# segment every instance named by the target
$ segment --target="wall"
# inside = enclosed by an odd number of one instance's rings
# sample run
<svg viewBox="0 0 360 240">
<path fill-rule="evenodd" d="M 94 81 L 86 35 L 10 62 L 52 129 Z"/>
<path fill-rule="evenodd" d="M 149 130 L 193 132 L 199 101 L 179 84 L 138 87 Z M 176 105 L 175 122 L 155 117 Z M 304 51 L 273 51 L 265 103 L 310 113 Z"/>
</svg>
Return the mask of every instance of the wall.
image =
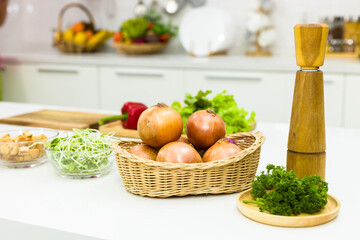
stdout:
<svg viewBox="0 0 360 240">
<path fill-rule="evenodd" d="M 43 46 L 48 46 L 51 44 L 52 34 L 56 29 L 58 18 L 58 14 L 62 6 L 70 2 L 80 2 L 88 6 L 95 18 L 97 27 L 105 27 L 109 29 L 116 30 L 123 21 L 132 16 L 132 10 L 137 0 L 50 0 L 9 0 L 8 15 L 5 23 L 0 29 L 0 51 L 10 51 L 15 48 L 28 47 L 32 45 Z M 276 7 L 271 17 L 278 33 L 278 39 L 273 49 L 276 55 L 288 55 L 293 54 L 293 26 L 298 23 L 311 22 L 318 22 L 319 17 L 339 15 L 359 17 L 360 0 L 274 0 Z M 236 30 L 238 34 L 238 38 L 236 43 L 232 50 L 233 54 L 241 54 L 245 51 L 244 38 L 245 26 L 248 14 L 251 8 L 251 0 L 207 0 L 207 5 L 224 9 L 233 15 L 238 26 Z M 76 9 L 68 11 L 65 16 L 64 21 L 65 26 L 69 26 L 71 23 L 80 19 L 86 19 L 85 15 Z M 193 7 L 186 6 L 180 13 L 172 18 L 174 23 L 180 23 L 181 17 Z M 176 40 L 171 45 L 181 48 L 180 43 Z M 152 0 L 144 0 L 144 2 L 149 4 Z"/>
</svg>

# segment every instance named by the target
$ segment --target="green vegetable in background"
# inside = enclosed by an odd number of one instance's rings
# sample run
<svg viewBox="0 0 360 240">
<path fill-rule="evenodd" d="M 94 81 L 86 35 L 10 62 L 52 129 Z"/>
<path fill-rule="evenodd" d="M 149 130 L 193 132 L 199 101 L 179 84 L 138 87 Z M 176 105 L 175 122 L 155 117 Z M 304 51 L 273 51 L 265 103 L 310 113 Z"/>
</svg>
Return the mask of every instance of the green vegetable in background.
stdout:
<svg viewBox="0 0 360 240">
<path fill-rule="evenodd" d="M 168 24 L 157 23 L 159 24 L 154 24 L 153 29 L 154 32 L 159 35 L 168 34 L 172 37 L 175 37 L 177 34 L 178 28 L 177 26 L 173 26 L 171 22 L 166 23 Z"/>
<path fill-rule="evenodd" d="M 209 108 L 213 110 L 224 120 L 226 127 L 226 134 L 231 134 L 233 133 L 250 131 L 252 129 L 255 122 L 255 114 L 253 111 L 248 118 L 248 112 L 243 109 L 238 107 L 233 95 L 226 94 L 226 91 L 221 92 L 211 99 L 208 99 L 207 96 L 213 92 L 209 90 L 204 92 L 200 90 L 195 97 L 190 94 L 185 95 L 184 105 L 183 107 L 179 101 L 174 101 L 171 107 L 178 111 L 182 118 L 184 126 L 184 134 L 185 132 L 185 125 L 187 120 L 191 114 L 199 110 L 203 110 Z"/>
<path fill-rule="evenodd" d="M 139 18 L 130 19 L 124 22 L 121 27 L 121 31 L 125 36 L 130 38 L 133 39 L 137 39 L 142 37 L 145 36 L 147 30 L 148 24 L 147 20 L 143 17 Z"/>
<path fill-rule="evenodd" d="M 178 27 L 173 25 L 170 19 L 169 20 L 166 24 L 162 22 L 162 15 L 158 13 L 153 9 L 151 9 L 146 15 L 145 17 L 147 21 L 152 23 L 153 25 L 152 30 L 158 35 L 168 34 L 172 37 L 174 37 L 177 35 L 178 31 Z"/>
<path fill-rule="evenodd" d="M 272 214 L 288 216 L 291 215 L 297 215 L 301 213 L 315 213 L 320 211 L 327 203 L 328 182 L 322 181 L 320 176 L 316 175 L 305 177 L 301 179 L 296 177 L 293 171 L 287 171 L 281 166 L 275 166 L 270 164 L 266 166 L 267 172 L 262 171 L 260 175 L 253 181 L 251 194 L 256 201 L 244 200 L 245 203 L 254 203 L 259 205 L 259 211 L 266 211 Z"/>
</svg>

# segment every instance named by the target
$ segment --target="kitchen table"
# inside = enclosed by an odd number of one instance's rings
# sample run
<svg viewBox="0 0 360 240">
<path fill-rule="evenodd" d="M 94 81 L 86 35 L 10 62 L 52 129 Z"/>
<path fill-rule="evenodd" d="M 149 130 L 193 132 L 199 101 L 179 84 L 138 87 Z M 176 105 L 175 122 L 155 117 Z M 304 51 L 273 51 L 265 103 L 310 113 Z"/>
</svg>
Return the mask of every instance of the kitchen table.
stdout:
<svg viewBox="0 0 360 240">
<path fill-rule="evenodd" d="M 57 176 L 50 163 L 28 169 L 0 169 L 0 239 L 144 239 L 289 239 L 339 239 L 357 231 L 360 212 L 357 202 L 360 196 L 358 188 L 360 160 L 357 150 L 360 142 L 360 130 L 337 128 L 327 128 L 327 155 L 326 180 L 329 184 L 329 193 L 337 197 L 341 203 L 341 208 L 337 218 L 326 224 L 305 228 L 287 228 L 270 226 L 253 221 L 242 215 L 236 207 L 236 197 L 238 193 L 230 194 L 175 197 L 162 199 L 143 197 L 131 194 L 125 190 L 115 163 L 110 174 L 98 179 L 68 179 Z M 256 129 L 265 133 L 266 140 L 263 146 L 258 170 L 258 174 L 269 163 L 285 166 L 288 131 L 288 124 L 282 124 L 259 122 Z M 0 102 L 0 117 L 8 116 L 46 108 L 60 109 L 56 107 L 5 102 Z M 0 125 L 0 131 L 20 128 L 13 125 Z M 67 108 L 60 108 L 64 110 L 74 110 Z M 105 112 L 91 109 L 95 112 Z"/>
</svg>

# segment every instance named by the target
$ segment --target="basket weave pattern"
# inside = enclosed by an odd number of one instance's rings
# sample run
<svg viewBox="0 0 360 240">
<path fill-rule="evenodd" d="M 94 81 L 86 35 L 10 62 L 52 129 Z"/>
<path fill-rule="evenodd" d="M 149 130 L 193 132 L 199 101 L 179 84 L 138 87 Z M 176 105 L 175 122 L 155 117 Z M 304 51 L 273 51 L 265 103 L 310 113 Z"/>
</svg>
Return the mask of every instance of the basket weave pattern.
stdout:
<svg viewBox="0 0 360 240">
<path fill-rule="evenodd" d="M 239 192 L 250 188 L 256 173 L 260 157 L 261 146 L 264 142 L 265 138 L 262 133 L 258 132 L 252 133 L 239 133 L 227 136 L 229 138 L 233 140 L 244 150 L 227 159 L 206 163 L 184 164 L 179 164 L 158 162 L 146 159 L 140 158 L 127 152 L 132 146 L 142 143 L 139 141 L 123 141 L 121 140 L 113 141 L 111 145 L 115 153 L 118 169 L 127 191 L 138 195 L 152 197 L 163 197 L 193 195 L 206 194 L 215 194 Z"/>
<path fill-rule="evenodd" d="M 112 47 L 114 47 L 119 52 L 125 54 L 133 55 L 146 54 L 154 54 L 159 52 L 163 50 L 166 46 L 166 44 L 164 43 L 150 43 L 134 44 L 116 43 L 112 43 Z"/>
<path fill-rule="evenodd" d="M 83 45 L 79 45 L 71 42 L 60 39 L 58 40 L 54 40 L 53 45 L 58 48 L 61 52 L 68 53 L 89 53 L 94 52 L 103 47 L 103 43 L 102 45 L 97 45 L 93 47 Z"/>
</svg>

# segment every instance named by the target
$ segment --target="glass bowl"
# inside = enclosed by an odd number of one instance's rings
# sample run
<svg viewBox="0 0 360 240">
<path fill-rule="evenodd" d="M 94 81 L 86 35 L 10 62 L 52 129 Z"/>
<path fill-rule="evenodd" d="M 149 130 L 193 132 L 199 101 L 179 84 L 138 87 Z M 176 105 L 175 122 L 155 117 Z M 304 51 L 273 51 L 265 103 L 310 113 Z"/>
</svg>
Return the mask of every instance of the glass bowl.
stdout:
<svg viewBox="0 0 360 240">
<path fill-rule="evenodd" d="M 114 161 L 115 157 L 112 149 L 108 149 L 100 151 L 83 151 L 79 152 L 69 151 L 59 151 L 51 150 L 46 147 L 45 146 L 45 150 L 48 158 L 52 164 L 55 168 L 57 173 L 61 176 L 71 178 L 95 178 L 103 176 L 109 173 L 111 169 L 112 164 Z"/>
<path fill-rule="evenodd" d="M 29 168 L 41 165 L 47 161 L 43 147 L 44 143 L 56 137 L 60 133 L 56 130 L 47 129 L 39 128 L 32 129 L 20 129 L 5 131 L 0 131 L 0 166 L 10 168 Z"/>
<path fill-rule="evenodd" d="M 47 143 L 43 145 L 48 158 L 60 176 L 71 178 L 95 178 L 103 176 L 110 172 L 112 163 L 114 162 L 115 158 L 112 148 L 110 147 L 110 143 L 113 139 L 113 137 L 108 135 L 102 135 L 98 130 L 92 129 L 73 129 L 73 132 L 67 132 Z"/>
</svg>

